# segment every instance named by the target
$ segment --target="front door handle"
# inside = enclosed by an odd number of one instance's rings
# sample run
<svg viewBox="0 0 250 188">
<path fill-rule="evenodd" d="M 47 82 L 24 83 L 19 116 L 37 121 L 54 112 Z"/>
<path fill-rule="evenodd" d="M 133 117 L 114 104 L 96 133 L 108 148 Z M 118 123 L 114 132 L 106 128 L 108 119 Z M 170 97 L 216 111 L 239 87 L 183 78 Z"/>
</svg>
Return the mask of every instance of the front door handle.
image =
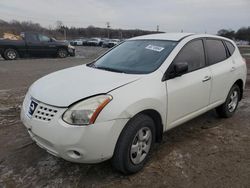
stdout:
<svg viewBox="0 0 250 188">
<path fill-rule="evenodd" d="M 209 81 L 211 78 L 211 76 L 205 76 L 202 81 L 203 82 Z"/>
</svg>

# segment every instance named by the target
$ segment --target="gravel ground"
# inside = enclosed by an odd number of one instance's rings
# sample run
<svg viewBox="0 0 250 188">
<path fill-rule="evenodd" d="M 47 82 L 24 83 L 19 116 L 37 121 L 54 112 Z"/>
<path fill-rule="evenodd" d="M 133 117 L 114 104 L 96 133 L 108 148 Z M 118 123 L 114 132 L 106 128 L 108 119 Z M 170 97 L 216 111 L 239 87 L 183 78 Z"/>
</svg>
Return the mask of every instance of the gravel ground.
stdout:
<svg viewBox="0 0 250 188">
<path fill-rule="evenodd" d="M 128 176 L 124 176 L 116 172 L 112 169 L 109 161 L 99 164 L 92 165 L 71 163 L 53 156 L 37 146 L 30 138 L 26 130 L 20 121 L 19 116 L 21 103 L 26 92 L 30 84 L 40 77 L 57 70 L 89 62 L 106 50 L 106 49 L 90 47 L 77 47 L 77 56 L 64 59 L 25 59 L 13 61 L 5 61 L 0 58 L 0 187 L 119 187 L 193 187 L 250 187 L 250 73 L 250 59 L 248 59 L 248 76 L 247 87 L 244 94 L 244 98 L 241 102 L 235 115 L 229 119 L 219 119 L 213 110 L 164 134 L 163 142 L 155 147 L 148 163 L 142 171 L 134 175 Z"/>
</svg>

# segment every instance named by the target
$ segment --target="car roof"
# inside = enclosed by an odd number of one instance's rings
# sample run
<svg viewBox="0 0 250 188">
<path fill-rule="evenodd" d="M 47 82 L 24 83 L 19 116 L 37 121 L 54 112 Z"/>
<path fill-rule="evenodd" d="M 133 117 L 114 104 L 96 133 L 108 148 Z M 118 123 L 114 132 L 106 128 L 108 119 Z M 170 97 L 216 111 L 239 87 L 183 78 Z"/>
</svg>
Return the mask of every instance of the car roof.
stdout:
<svg viewBox="0 0 250 188">
<path fill-rule="evenodd" d="M 137 37 L 135 37 L 128 40 L 166 40 L 175 41 L 179 41 L 183 39 L 188 37 L 195 38 L 205 38 L 207 37 L 212 38 L 216 38 L 231 41 L 231 40 L 220 36 L 207 34 L 203 34 L 187 33 L 163 33 L 159 34 L 155 34 L 145 35 Z"/>
<path fill-rule="evenodd" d="M 153 34 L 145 35 L 137 37 L 132 38 L 129 40 L 144 40 L 142 39 L 151 40 L 149 39 L 158 40 L 165 40 L 178 41 L 186 37 L 195 34 L 193 33 L 162 33 L 158 34 Z"/>
</svg>

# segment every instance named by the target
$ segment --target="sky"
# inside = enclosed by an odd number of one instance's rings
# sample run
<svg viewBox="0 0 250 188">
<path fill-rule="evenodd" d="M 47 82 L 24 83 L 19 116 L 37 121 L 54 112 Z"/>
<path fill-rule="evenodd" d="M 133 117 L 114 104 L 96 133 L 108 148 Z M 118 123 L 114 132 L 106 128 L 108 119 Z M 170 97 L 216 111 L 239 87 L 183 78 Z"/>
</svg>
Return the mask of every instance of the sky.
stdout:
<svg viewBox="0 0 250 188">
<path fill-rule="evenodd" d="M 47 27 L 51 26 L 54 27 L 57 20 L 62 21 L 64 25 L 68 26 L 83 27 L 87 27 L 91 25 L 98 27 L 106 27 L 106 23 L 110 22 L 111 28 L 134 29 L 156 30 L 158 24 L 161 31 L 168 32 L 180 32 L 182 29 L 184 32 L 205 33 L 215 34 L 219 29 L 231 29 L 236 30 L 243 26 L 250 26 L 250 0 L 0 0 L 0 19 L 7 21 L 13 20 L 26 21 L 31 21 L 39 23 L 43 26 Z"/>
</svg>

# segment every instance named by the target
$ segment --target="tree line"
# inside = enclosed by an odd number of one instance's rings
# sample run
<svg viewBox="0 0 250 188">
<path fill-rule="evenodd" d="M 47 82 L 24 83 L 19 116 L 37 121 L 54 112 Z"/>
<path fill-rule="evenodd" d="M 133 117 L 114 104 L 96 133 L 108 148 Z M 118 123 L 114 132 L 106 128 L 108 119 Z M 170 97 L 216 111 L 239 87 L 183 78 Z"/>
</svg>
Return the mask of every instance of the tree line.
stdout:
<svg viewBox="0 0 250 188">
<path fill-rule="evenodd" d="M 236 31 L 230 29 L 226 30 L 228 29 L 223 29 L 219 30 L 217 34 L 221 36 L 229 38 L 233 40 L 241 40 L 250 42 L 250 27 L 244 27 L 240 28 L 240 29 Z"/>
<path fill-rule="evenodd" d="M 89 37 L 116 38 L 122 39 L 125 38 L 129 38 L 147 34 L 160 33 L 156 31 L 150 31 L 135 29 L 128 30 L 120 29 L 102 28 L 93 26 L 89 26 L 86 28 L 69 27 L 62 25 L 64 24 L 60 21 L 55 22 L 55 27 L 52 28 L 51 26 L 48 28 L 43 27 L 38 23 L 34 23 L 30 21 L 24 21 L 22 22 L 14 20 L 9 22 L 3 21 L 5 20 L 0 20 L 0 38 L 2 37 L 4 33 L 8 32 L 13 34 L 18 35 L 22 32 L 26 31 L 30 31 L 42 33 L 54 38 L 59 39 L 64 39 L 65 35 L 67 36 L 67 39 L 74 39 L 82 37 L 91 38 Z"/>
<path fill-rule="evenodd" d="M 22 22 L 15 20 L 9 22 L 3 21 L 5 20 L 0 20 L 0 38 L 4 35 L 2 34 L 7 32 L 18 35 L 24 31 L 32 31 L 42 33 L 55 38 L 60 39 L 64 39 L 66 33 L 67 39 L 76 39 L 82 37 L 90 38 L 92 37 L 113 38 L 117 38 L 121 39 L 126 38 L 124 39 L 142 35 L 160 33 L 156 31 L 150 31 L 135 29 L 127 30 L 121 29 L 103 28 L 92 26 L 88 26 L 87 28 L 69 27 L 65 26 L 60 20 L 55 23 L 55 27 L 51 27 L 51 26 L 47 28 L 43 27 L 38 23 L 34 23 L 30 21 L 26 21 Z M 236 31 L 229 29 L 222 29 L 218 31 L 217 35 L 223 36 L 235 40 L 239 40 L 250 41 L 250 27 L 243 27 Z"/>
</svg>

